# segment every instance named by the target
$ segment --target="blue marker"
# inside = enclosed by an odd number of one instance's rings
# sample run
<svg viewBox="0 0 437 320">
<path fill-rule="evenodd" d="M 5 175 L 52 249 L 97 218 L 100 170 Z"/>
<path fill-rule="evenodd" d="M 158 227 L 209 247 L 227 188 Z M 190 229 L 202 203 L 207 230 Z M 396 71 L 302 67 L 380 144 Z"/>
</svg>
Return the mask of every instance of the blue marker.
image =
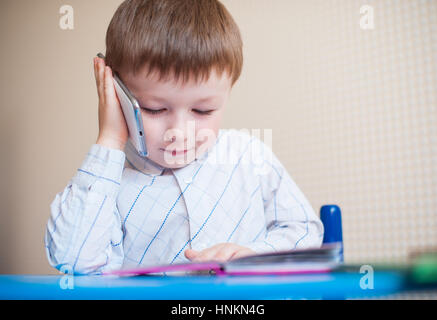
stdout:
<svg viewBox="0 0 437 320">
<path fill-rule="evenodd" d="M 325 228 L 324 236 L 323 241 L 324 244 L 331 243 L 338 243 L 341 245 L 340 250 L 340 261 L 344 262 L 343 249 L 342 224 L 341 211 L 338 205 L 323 205 L 320 210 L 320 217 L 322 221 Z"/>
</svg>

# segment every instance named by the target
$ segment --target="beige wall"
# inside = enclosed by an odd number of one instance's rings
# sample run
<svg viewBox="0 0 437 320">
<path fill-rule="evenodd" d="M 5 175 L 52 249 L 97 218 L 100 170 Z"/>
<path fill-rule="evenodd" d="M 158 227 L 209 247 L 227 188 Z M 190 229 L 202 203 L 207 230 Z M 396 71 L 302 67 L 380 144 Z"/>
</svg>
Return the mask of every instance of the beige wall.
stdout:
<svg viewBox="0 0 437 320">
<path fill-rule="evenodd" d="M 346 261 L 405 261 L 410 250 L 437 244 L 437 1 L 401 0 L 395 1 L 309 0 L 223 0 L 241 28 L 245 44 L 245 64 L 243 73 L 232 94 L 224 124 L 226 128 L 250 128 L 273 129 L 273 149 L 317 211 L 323 203 L 338 203 L 343 211 Z M 97 98 L 92 70 L 92 58 L 99 51 L 103 51 L 106 28 L 120 0 L 65 1 L 2 0 L 0 4 L 1 82 L 1 148 L 0 273 L 54 273 L 47 263 L 43 246 L 43 236 L 51 201 L 75 173 L 97 134 Z M 59 28 L 59 9 L 64 3 L 74 7 L 75 29 L 64 31 Z M 360 30 L 360 7 L 368 3 L 374 8 L 375 26 L 373 30 Z"/>
</svg>

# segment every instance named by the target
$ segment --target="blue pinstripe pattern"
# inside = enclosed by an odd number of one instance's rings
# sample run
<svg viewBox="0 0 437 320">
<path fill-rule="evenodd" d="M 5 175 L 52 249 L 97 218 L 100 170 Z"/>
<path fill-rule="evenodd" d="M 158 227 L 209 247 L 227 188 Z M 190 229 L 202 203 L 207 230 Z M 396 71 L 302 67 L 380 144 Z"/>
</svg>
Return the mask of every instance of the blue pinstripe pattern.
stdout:
<svg viewBox="0 0 437 320">
<path fill-rule="evenodd" d="M 146 188 L 152 186 L 156 179 L 156 177 L 153 177 L 153 178 L 149 185 L 144 185 L 140 192 L 139 193 L 136 197 L 123 222 L 122 227 L 125 228 L 125 225 L 128 218 L 139 198 L 145 189 Z"/>
<path fill-rule="evenodd" d="M 160 195 L 157 197 L 156 198 L 154 202 L 148 211 L 144 216 L 144 219 L 143 219 L 140 227 L 139 230 L 143 229 L 144 223 L 146 222 L 147 218 L 150 214 L 151 210 L 153 210 L 156 204 L 158 199 L 162 196 L 163 192 L 167 189 L 163 188 L 162 189 Z M 137 238 L 138 238 L 139 232 L 137 232 L 135 237 L 133 239 L 133 243 L 136 242 Z M 133 248 L 132 244 L 126 252 L 127 255 L 129 255 L 131 248 L 132 250 L 132 246 Z"/>
<path fill-rule="evenodd" d="M 87 234 L 80 247 L 73 265 L 73 269 L 75 269 L 77 263 L 82 250 L 92 230 L 93 229 L 96 222 L 99 217 L 103 207 L 106 201 L 107 197 L 108 196 L 105 196 L 92 224 Z"/>
<path fill-rule="evenodd" d="M 185 243 L 183 247 L 182 247 L 171 261 L 170 263 L 172 264 L 178 256 L 179 256 L 183 249 L 185 249 L 187 245 L 195 239 L 202 230 L 210 218 L 212 214 L 215 210 L 217 206 L 217 205 L 225 193 L 231 181 L 236 169 L 239 165 L 241 161 L 242 157 L 241 155 L 238 162 L 234 167 L 231 173 L 230 177 L 227 182 L 222 193 L 204 222 L 203 223 L 199 229 L 191 239 Z M 253 139 L 251 139 L 249 143 L 247 145 L 244 151 L 245 152 L 246 151 L 248 146 L 252 143 Z"/>
<path fill-rule="evenodd" d="M 237 223 L 235 227 L 232 231 L 228 238 L 227 237 L 227 242 L 229 242 L 232 237 L 239 226 L 240 226 L 241 222 L 247 213 L 247 212 L 251 206 L 252 202 L 251 202 L 246 209 L 243 213 L 241 217 Z M 260 186 L 257 186 L 257 187 L 253 192 L 251 196 L 250 201 L 252 201 L 253 196 L 255 195 L 258 190 L 259 190 Z"/>
<path fill-rule="evenodd" d="M 276 251 L 275 247 L 273 247 L 273 245 L 269 243 L 265 240 L 263 242 L 269 246 L 269 247 L 273 249 L 273 251 Z"/>
<path fill-rule="evenodd" d="M 296 249 L 298 244 L 309 234 L 308 227 L 309 229 L 308 222 L 308 215 L 305 209 L 305 206 L 303 205 L 301 200 L 300 200 L 292 193 L 290 189 L 286 189 L 290 195 L 302 209 L 303 212 L 305 216 L 305 234 L 298 239 L 295 243 L 292 249 Z M 269 163 L 270 165 L 278 176 L 280 181 L 283 178 L 276 168 L 273 164 Z M 275 196 L 275 202 L 274 200 L 275 206 L 275 219 L 277 222 L 276 211 L 276 194 Z"/>
<path fill-rule="evenodd" d="M 294 248 L 297 248 L 297 246 L 299 243 L 300 242 L 307 236 L 309 232 L 308 223 L 308 218 L 306 214 L 306 212 L 303 206 L 301 204 L 302 209 L 304 212 L 306 216 L 305 227 L 305 233 L 302 237 L 297 240 L 294 246 Z"/>
<path fill-rule="evenodd" d="M 50 265 L 56 266 L 67 264 L 74 266 L 76 272 L 91 271 L 97 275 L 106 270 L 156 264 L 176 263 L 188 261 L 182 253 L 189 247 L 199 251 L 218 243 L 236 241 L 259 253 L 264 252 L 320 245 L 322 225 L 316 214 L 277 158 L 272 153 L 259 139 L 235 130 L 221 130 L 214 146 L 200 158 L 183 168 L 175 170 L 167 170 L 147 159 L 141 158 L 128 144 L 124 152 L 93 145 L 77 175 L 72 181 L 75 192 L 63 191 L 63 198 L 57 196 L 51 206 L 51 217 L 46 229 L 45 246 Z M 273 169 L 260 173 L 260 163 Z M 94 215 L 93 219 L 84 218 L 83 212 L 86 208 L 88 215 Z M 225 162 L 211 161 L 218 156 Z M 105 177 L 101 177 L 100 172 L 105 172 Z"/>
<path fill-rule="evenodd" d="M 159 227 L 158 229 L 144 251 L 138 263 L 139 264 L 141 264 L 144 257 L 151 245 L 153 243 L 157 236 L 161 231 L 170 214 L 173 210 L 175 206 L 181 197 L 182 197 L 183 193 L 181 193 L 178 197 L 173 205 L 167 213 L 162 223 Z M 184 192 L 186 189 L 185 187 L 185 189 Z"/>
<path fill-rule="evenodd" d="M 263 232 L 264 230 L 265 232 L 265 226 L 263 225 L 261 229 L 252 240 L 252 242 L 255 242 Z"/>
<path fill-rule="evenodd" d="M 145 255 L 153 242 L 161 231 L 163 227 L 169 216 L 175 207 L 175 206 L 180 199 L 186 191 L 191 185 L 192 184 L 188 184 L 185 188 L 183 192 L 179 195 L 175 202 L 167 213 L 162 223 L 154 236 L 146 248 L 139 262 L 140 265 Z M 197 175 L 199 171 L 203 166 L 203 163 L 197 170 L 193 178 L 194 179 Z"/>
<path fill-rule="evenodd" d="M 111 179 L 101 176 L 95 175 L 93 173 L 80 169 L 78 169 L 78 171 L 92 176 L 97 178 L 102 179 L 109 181 L 118 185 L 120 185 L 120 183 Z"/>
<path fill-rule="evenodd" d="M 53 239 L 51 233 L 56 232 L 56 227 L 57 227 L 56 223 L 58 219 L 61 215 L 61 211 L 59 211 L 56 216 L 53 222 L 53 228 L 52 232 L 50 232 L 48 226 L 46 231 L 50 239 L 49 243 L 44 245 L 46 248 L 50 249 L 52 244 Z M 71 191 L 71 188 L 67 188 L 67 193 L 64 199 L 62 200 L 61 205 L 62 206 L 67 199 Z"/>
</svg>

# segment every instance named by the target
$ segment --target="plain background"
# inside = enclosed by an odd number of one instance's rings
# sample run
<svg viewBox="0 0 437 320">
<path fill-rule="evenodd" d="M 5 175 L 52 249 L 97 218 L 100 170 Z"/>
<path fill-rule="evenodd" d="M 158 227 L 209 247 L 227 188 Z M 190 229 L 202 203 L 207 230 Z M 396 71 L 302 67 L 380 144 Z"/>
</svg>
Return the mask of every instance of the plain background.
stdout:
<svg viewBox="0 0 437 320">
<path fill-rule="evenodd" d="M 406 262 L 412 251 L 437 246 L 437 89 L 437 0 L 357 1 L 350 0 L 222 0 L 242 30 L 244 45 L 244 70 L 232 93 L 223 128 L 273 129 L 273 149 L 317 211 L 324 203 L 335 203 L 342 207 L 346 262 Z M 107 26 L 121 0 L 68 0 L 1 0 L 0 5 L 1 91 L 0 273 L 56 273 L 47 263 L 43 241 L 50 203 L 76 172 L 98 134 L 97 99 L 92 61 L 96 53 L 105 50 L 104 42 Z M 74 30 L 63 30 L 59 27 L 60 7 L 67 4 L 74 8 Z M 374 11 L 374 28 L 366 31 L 360 27 L 360 7 L 369 4 Z"/>
</svg>

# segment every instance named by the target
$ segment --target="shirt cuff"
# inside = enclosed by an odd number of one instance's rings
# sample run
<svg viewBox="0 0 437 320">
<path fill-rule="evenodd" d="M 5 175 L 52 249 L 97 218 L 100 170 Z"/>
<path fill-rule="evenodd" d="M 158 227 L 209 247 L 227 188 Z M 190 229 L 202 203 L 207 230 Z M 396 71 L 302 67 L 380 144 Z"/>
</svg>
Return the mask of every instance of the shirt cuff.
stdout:
<svg viewBox="0 0 437 320">
<path fill-rule="evenodd" d="M 75 183 L 79 186 L 95 192 L 107 195 L 110 197 L 116 198 L 119 190 L 125 161 L 125 154 L 122 150 L 112 149 L 97 144 L 93 144 L 86 157 L 74 178 L 73 179 L 73 183 Z"/>
</svg>

